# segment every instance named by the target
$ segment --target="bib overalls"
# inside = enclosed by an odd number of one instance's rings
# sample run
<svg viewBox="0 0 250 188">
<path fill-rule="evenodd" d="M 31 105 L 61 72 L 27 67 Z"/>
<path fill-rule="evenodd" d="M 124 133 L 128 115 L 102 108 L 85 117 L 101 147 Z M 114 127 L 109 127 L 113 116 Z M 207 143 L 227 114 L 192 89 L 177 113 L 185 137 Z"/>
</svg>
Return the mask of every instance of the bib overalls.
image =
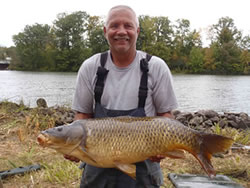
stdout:
<svg viewBox="0 0 250 188">
<path fill-rule="evenodd" d="M 119 170 L 115 168 L 99 168 L 86 164 L 82 177 L 80 188 L 153 188 L 160 187 L 163 183 L 163 178 L 159 163 L 148 160 L 141 162 L 136 163 L 136 181 L 124 173 Z M 139 100 L 137 109 L 127 110 L 113 110 L 104 108 L 101 104 L 101 97 L 103 92 L 104 86 L 104 81 L 109 71 L 104 67 L 108 56 L 108 52 L 101 53 L 101 66 L 98 67 L 97 76 L 97 80 L 94 91 L 95 95 L 95 107 L 94 118 L 107 117 L 126 116 L 126 115 L 138 117 L 142 117 L 146 115 L 144 108 L 148 89 L 147 85 L 148 77 L 148 61 L 150 60 L 151 56 L 147 54 L 147 57 L 140 60 L 140 66 L 142 73 L 139 90 Z"/>
</svg>

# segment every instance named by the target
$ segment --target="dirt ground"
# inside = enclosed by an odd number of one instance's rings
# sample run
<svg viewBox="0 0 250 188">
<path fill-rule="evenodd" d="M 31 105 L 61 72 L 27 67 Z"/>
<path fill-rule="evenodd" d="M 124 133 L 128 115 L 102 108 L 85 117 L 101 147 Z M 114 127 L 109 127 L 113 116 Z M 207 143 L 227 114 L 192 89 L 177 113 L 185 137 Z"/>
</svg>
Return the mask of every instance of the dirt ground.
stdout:
<svg viewBox="0 0 250 188">
<path fill-rule="evenodd" d="M 73 163 L 64 159 L 62 155 L 55 152 L 49 149 L 44 149 L 39 146 L 36 141 L 36 137 L 39 131 L 39 127 L 42 125 L 41 121 L 44 121 L 48 124 L 52 124 L 53 121 L 48 116 L 40 118 L 36 113 L 27 109 L 23 106 L 17 106 L 13 104 L 11 107 L 5 106 L 1 103 L 0 106 L 0 172 L 6 170 L 22 166 L 26 166 L 34 164 L 40 164 L 45 167 L 38 171 L 26 173 L 25 175 L 19 175 L 13 176 L 0 180 L 0 188 L 4 188 L 49 187 L 53 188 L 66 187 L 79 187 L 81 171 L 78 167 L 80 163 Z M 245 187 L 250 187 L 250 154 L 249 150 L 231 150 L 228 152 L 212 158 L 212 163 L 217 173 L 228 176 L 229 178 Z M 205 175 L 205 173 L 195 158 L 189 154 L 186 154 L 186 159 L 173 159 L 167 158 L 161 161 L 161 165 L 164 176 L 165 187 L 174 187 L 168 178 L 168 173 L 178 173 L 182 174 L 186 173 L 191 174 L 201 174 Z M 247 142 L 249 146 L 249 136 Z"/>
</svg>

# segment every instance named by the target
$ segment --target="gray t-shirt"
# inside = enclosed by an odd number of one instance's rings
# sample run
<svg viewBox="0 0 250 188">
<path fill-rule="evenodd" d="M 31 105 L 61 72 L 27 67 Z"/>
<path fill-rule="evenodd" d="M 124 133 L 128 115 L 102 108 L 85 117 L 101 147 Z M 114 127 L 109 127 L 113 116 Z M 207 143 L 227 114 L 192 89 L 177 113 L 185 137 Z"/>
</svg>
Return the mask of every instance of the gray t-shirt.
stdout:
<svg viewBox="0 0 250 188">
<path fill-rule="evenodd" d="M 138 104 L 138 95 L 140 82 L 142 73 L 140 67 L 140 60 L 146 57 L 146 53 L 141 51 L 137 51 L 134 61 L 128 66 L 124 68 L 117 67 L 113 62 L 110 55 L 110 51 L 109 50 L 107 61 L 104 67 L 109 70 L 106 80 L 101 100 L 101 105 L 108 109 L 115 110 L 128 110 L 137 108 Z M 149 62 L 148 83 L 148 95 L 146 100 L 145 109 L 144 107 L 147 116 L 154 116 L 158 113 L 162 113 L 170 111 L 177 108 L 177 102 L 173 87 L 171 73 L 166 63 L 161 59 L 159 57 L 153 56 Z M 100 53 L 99 53 L 84 61 L 78 72 L 76 87 L 73 102 L 72 109 L 84 113 L 94 113 L 94 90 L 97 78 L 96 75 L 97 70 L 100 65 Z"/>
</svg>

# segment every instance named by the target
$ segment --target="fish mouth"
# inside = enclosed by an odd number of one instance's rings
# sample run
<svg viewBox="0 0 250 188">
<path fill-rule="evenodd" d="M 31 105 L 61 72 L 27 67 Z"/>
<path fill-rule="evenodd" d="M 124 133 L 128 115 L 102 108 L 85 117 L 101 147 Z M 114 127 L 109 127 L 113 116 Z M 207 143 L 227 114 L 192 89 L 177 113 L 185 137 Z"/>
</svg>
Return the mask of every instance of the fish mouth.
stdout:
<svg viewBox="0 0 250 188">
<path fill-rule="evenodd" d="M 48 145 L 49 145 L 49 139 L 46 135 L 42 134 L 39 134 L 37 138 L 38 144 L 44 147 Z"/>
</svg>

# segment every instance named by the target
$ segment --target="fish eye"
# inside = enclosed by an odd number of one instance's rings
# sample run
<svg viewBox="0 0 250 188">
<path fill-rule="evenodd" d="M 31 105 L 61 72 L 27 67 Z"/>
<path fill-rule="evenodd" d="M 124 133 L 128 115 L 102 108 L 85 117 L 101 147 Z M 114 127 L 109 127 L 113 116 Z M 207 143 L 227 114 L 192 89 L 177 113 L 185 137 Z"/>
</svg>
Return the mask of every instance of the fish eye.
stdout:
<svg viewBox="0 0 250 188">
<path fill-rule="evenodd" d="M 61 132 L 63 129 L 62 127 L 58 128 L 57 127 L 57 131 Z"/>
</svg>

